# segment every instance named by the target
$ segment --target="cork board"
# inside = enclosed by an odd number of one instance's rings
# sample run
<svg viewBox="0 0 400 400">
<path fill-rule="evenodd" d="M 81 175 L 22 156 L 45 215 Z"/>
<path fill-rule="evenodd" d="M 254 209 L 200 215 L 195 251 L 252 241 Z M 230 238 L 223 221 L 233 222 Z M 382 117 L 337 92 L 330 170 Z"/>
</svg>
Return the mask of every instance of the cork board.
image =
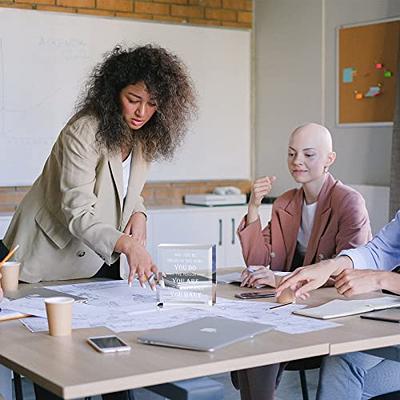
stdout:
<svg viewBox="0 0 400 400">
<path fill-rule="evenodd" d="M 377 124 L 393 122 L 394 113 L 398 57 L 400 26 L 400 21 L 386 22 L 353 27 L 343 27 L 338 30 L 338 50 L 339 54 L 338 71 L 338 124 Z"/>
</svg>

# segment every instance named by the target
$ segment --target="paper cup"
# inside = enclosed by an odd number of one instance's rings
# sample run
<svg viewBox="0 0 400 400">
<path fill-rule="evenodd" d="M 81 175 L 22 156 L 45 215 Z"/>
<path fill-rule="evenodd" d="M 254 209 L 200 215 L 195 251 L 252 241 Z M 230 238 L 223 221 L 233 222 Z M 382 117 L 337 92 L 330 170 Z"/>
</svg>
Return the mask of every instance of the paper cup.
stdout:
<svg viewBox="0 0 400 400">
<path fill-rule="evenodd" d="M 72 306 L 74 302 L 74 299 L 67 297 L 53 297 L 45 299 L 45 303 L 48 322 L 49 330 L 49 334 L 52 336 L 67 336 L 71 334 L 72 324 Z"/>
<path fill-rule="evenodd" d="M 293 303 L 295 302 L 295 296 L 293 291 L 289 288 L 287 288 L 276 299 L 277 302 L 282 304 Z M 286 276 L 290 274 L 290 272 L 276 272 L 274 273 L 275 277 L 275 281 L 276 287 L 278 287 L 282 279 Z"/>
<path fill-rule="evenodd" d="M 18 284 L 20 267 L 21 263 L 13 261 L 7 261 L 3 266 L 0 271 L 2 275 L 1 282 L 1 286 L 3 290 L 7 292 L 10 291 L 16 291 L 18 288 Z"/>
</svg>

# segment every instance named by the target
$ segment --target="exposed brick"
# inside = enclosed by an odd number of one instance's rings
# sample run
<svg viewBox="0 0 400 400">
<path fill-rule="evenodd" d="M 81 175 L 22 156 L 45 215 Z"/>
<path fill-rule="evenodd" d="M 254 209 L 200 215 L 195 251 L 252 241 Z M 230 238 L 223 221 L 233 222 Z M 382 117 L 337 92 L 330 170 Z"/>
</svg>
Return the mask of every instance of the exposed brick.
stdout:
<svg viewBox="0 0 400 400">
<path fill-rule="evenodd" d="M 251 24 L 252 22 L 252 13 L 250 12 L 243 11 L 239 11 L 238 14 L 238 22 Z"/>
<path fill-rule="evenodd" d="M 56 4 L 60 6 L 66 7 L 70 7 L 89 8 L 94 8 L 95 6 L 95 0 L 56 0 Z"/>
<path fill-rule="evenodd" d="M 15 0 L 15 3 L 23 3 L 28 4 L 26 3 L 33 4 L 44 4 L 53 5 L 55 4 L 55 0 Z"/>
<path fill-rule="evenodd" d="M 223 0 L 223 8 L 239 10 L 246 10 L 247 4 L 247 0 Z"/>
<path fill-rule="evenodd" d="M 253 11 L 253 0 L 246 0 L 246 10 L 249 11 Z"/>
<path fill-rule="evenodd" d="M 204 16 L 204 12 L 202 7 L 194 6 L 184 6 L 172 5 L 171 8 L 171 15 L 174 16 L 188 17 L 197 18 L 201 18 Z"/>
<path fill-rule="evenodd" d="M 237 19 L 237 15 L 235 11 L 230 10 L 220 9 L 206 8 L 206 18 L 209 19 L 215 19 L 223 21 L 236 21 Z"/>
<path fill-rule="evenodd" d="M 199 5 L 207 7 L 221 8 L 222 6 L 222 0 L 199 0 Z"/>
<path fill-rule="evenodd" d="M 199 5 L 200 4 L 200 0 L 189 0 L 189 4 L 194 5 Z"/>
<path fill-rule="evenodd" d="M 83 14 L 93 15 L 102 16 L 115 16 L 115 12 L 106 10 L 90 9 L 83 8 L 81 9 L 78 8 L 77 11 L 78 13 Z"/>
<path fill-rule="evenodd" d="M 36 8 L 37 10 L 44 11 L 62 12 L 67 13 L 76 13 L 77 11 L 77 9 L 65 7 L 49 6 L 42 5 L 38 5 Z"/>
<path fill-rule="evenodd" d="M 252 27 L 252 25 L 247 23 L 231 22 L 222 22 L 222 24 L 224 27 L 237 28 L 251 29 Z"/>
<path fill-rule="evenodd" d="M 23 9 L 31 9 L 33 8 L 32 5 L 26 4 L 14 4 L 4 3 L 0 3 L 0 7 L 2 8 L 6 8 Z"/>
<path fill-rule="evenodd" d="M 170 6 L 166 4 L 156 3 L 149 3 L 141 1 L 136 1 L 135 3 L 135 7 L 134 11 L 137 13 L 147 14 L 160 15 L 168 15 L 170 10 Z"/>
<path fill-rule="evenodd" d="M 149 14 L 128 13 L 121 12 L 117 12 L 114 14 L 118 17 L 136 19 L 141 19 L 152 20 L 153 18 L 153 16 Z"/>
<path fill-rule="evenodd" d="M 97 9 L 114 10 L 116 11 L 131 12 L 133 11 L 133 1 L 131 0 L 97 0 Z"/>
<path fill-rule="evenodd" d="M 158 21 L 169 22 L 186 23 L 187 23 L 187 19 L 186 18 L 170 16 L 155 16 L 154 19 Z"/>
<path fill-rule="evenodd" d="M 177 4 L 188 4 L 188 0 L 156 0 L 160 3 Z"/>
<path fill-rule="evenodd" d="M 189 23 L 197 25 L 218 26 L 221 26 L 221 21 L 215 20 L 199 19 L 191 18 L 190 20 L 189 18 Z"/>
</svg>

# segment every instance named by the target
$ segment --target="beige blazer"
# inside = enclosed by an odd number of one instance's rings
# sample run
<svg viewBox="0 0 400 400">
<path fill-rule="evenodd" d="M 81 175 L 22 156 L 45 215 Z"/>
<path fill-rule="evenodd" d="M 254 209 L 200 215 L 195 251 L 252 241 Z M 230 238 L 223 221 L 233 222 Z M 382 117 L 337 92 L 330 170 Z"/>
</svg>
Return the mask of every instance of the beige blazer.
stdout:
<svg viewBox="0 0 400 400">
<path fill-rule="evenodd" d="M 63 129 L 54 145 L 41 174 L 18 207 L 4 239 L 5 245 L 9 248 L 19 243 L 20 247 L 15 258 L 22 262 L 21 281 L 32 282 L 92 277 L 104 263 L 111 264 L 120 256 L 114 250 L 115 245 L 133 212 L 145 212 L 141 192 L 147 176 L 148 164 L 144 159 L 139 148 L 134 151 L 132 159 L 128 191 L 124 202 L 123 197 L 123 177 L 121 155 L 109 153 L 106 149 L 99 146 L 95 137 L 98 124 L 95 118 L 90 116 L 74 116 Z"/>
<path fill-rule="evenodd" d="M 308 265 L 322 260 L 331 258 L 338 254 L 341 250 L 354 248 L 364 244 L 371 239 L 370 221 L 363 197 L 356 191 L 327 174 L 324 184 L 318 197 L 318 202 L 313 226 L 303 265 Z M 303 189 L 293 189 L 278 197 L 273 205 L 271 220 L 262 231 L 260 220 L 254 222 L 246 226 L 246 217 L 242 220 L 238 228 L 238 234 L 241 242 L 244 259 L 247 265 L 270 265 L 273 270 L 291 271 L 297 241 L 297 237 L 300 226 L 304 196 Z"/>
</svg>

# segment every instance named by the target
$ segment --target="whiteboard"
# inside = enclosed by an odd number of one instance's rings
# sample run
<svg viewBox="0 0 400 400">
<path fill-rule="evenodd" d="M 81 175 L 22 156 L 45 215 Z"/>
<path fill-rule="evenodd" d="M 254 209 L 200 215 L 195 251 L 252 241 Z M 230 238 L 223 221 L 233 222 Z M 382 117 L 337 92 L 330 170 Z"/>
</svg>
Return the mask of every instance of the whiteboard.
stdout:
<svg viewBox="0 0 400 400">
<path fill-rule="evenodd" d="M 104 53 L 110 50 L 118 43 L 129 45 L 158 44 L 176 53 L 187 65 L 199 95 L 199 116 L 192 125 L 183 145 L 178 151 L 173 162 L 154 163 L 149 176 L 152 181 L 220 179 L 250 179 L 250 142 L 251 138 L 250 87 L 251 38 L 250 31 L 145 22 L 131 20 L 27 10 L 0 9 L 0 186 L 30 185 L 39 174 L 54 142 L 61 129 L 73 113 L 73 108 L 83 84 L 94 65 L 100 61 Z"/>
</svg>

